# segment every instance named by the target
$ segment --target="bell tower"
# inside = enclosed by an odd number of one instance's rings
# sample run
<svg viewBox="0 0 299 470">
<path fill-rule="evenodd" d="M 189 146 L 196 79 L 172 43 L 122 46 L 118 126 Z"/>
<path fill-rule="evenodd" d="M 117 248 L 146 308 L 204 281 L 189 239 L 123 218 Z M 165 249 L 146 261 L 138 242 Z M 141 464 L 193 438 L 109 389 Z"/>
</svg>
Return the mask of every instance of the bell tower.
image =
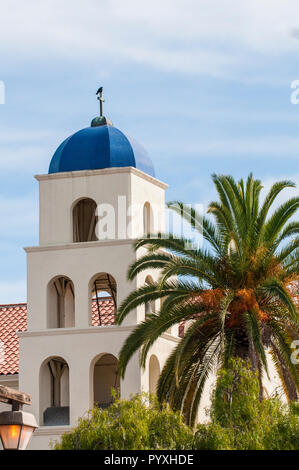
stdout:
<svg viewBox="0 0 299 470">
<path fill-rule="evenodd" d="M 113 324 L 116 308 L 132 290 L 157 278 L 157 271 L 142 273 L 133 282 L 127 281 L 127 268 L 138 256 L 132 246 L 135 240 L 144 233 L 163 232 L 165 228 L 164 203 L 166 184 L 156 179 L 152 163 L 143 147 L 114 126 L 102 114 L 93 120 L 90 127 L 82 129 L 66 139 L 57 149 L 51 161 L 48 174 L 35 176 L 39 183 L 40 216 L 39 246 L 25 248 L 27 256 L 28 331 L 20 333 L 20 388 L 32 395 L 32 411 L 40 425 L 31 442 L 31 449 L 47 449 L 50 440 L 57 438 L 71 426 L 95 404 L 104 408 L 111 403 L 111 387 L 119 389 L 121 398 L 143 391 L 154 392 L 160 372 L 168 355 L 178 340 L 176 331 L 171 331 L 156 342 L 151 351 L 145 371 L 140 368 L 138 353 L 130 361 L 124 380 L 120 380 L 117 367 L 118 355 L 124 341 L 138 323 L 145 319 L 146 310 L 160 309 L 155 303 L 134 310 L 121 326 Z M 104 102 L 99 91 L 100 104 Z"/>
</svg>

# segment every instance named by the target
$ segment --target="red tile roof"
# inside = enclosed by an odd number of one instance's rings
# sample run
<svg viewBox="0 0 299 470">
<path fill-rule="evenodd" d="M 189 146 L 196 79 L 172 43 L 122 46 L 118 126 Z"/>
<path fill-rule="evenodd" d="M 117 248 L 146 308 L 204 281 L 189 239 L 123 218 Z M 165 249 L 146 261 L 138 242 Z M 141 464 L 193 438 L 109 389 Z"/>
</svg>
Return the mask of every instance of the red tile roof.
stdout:
<svg viewBox="0 0 299 470">
<path fill-rule="evenodd" d="M 98 307 L 97 302 L 93 299 L 92 306 L 92 326 L 100 326 L 100 325 L 104 326 L 113 325 L 114 323 L 114 304 L 112 299 L 110 298 L 101 298 L 99 301 L 100 313 L 101 323 L 99 320 Z"/>
<path fill-rule="evenodd" d="M 27 304 L 17 304 L 15 305 L 1 305 L 0 308 L 0 375 L 14 374 L 18 373 L 19 361 L 19 340 L 17 334 L 18 331 L 25 331 L 27 328 Z"/>
<path fill-rule="evenodd" d="M 27 303 L 22 304 L 0 305 L 0 375 L 4 375 L 17 374 L 19 370 L 19 340 L 17 334 L 18 331 L 26 331 L 27 327 Z M 114 304 L 112 298 L 101 298 L 99 301 L 101 323 L 99 319 L 97 302 L 93 299 L 92 306 L 92 326 L 105 326 L 114 324 Z"/>
</svg>

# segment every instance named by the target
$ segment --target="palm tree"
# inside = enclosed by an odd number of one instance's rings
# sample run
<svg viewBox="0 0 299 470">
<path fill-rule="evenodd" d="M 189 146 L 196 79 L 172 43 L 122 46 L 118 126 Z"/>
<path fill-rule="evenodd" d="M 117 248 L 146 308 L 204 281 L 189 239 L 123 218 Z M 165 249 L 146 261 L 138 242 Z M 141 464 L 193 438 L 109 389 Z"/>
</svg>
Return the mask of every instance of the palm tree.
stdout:
<svg viewBox="0 0 299 470">
<path fill-rule="evenodd" d="M 190 247 L 188 240 L 181 238 L 154 236 L 142 238 L 135 245 L 135 250 L 147 246 L 148 252 L 131 265 L 127 277 L 132 280 L 138 273 L 154 268 L 159 270 L 159 280 L 151 285 L 141 287 L 129 294 L 118 310 L 116 320 L 119 325 L 130 311 L 147 302 L 162 299 L 160 311 L 147 316 L 145 320 L 135 328 L 122 347 L 119 362 L 120 372 L 123 377 L 128 363 L 134 353 L 141 348 L 140 360 L 144 368 L 148 351 L 155 341 L 173 325 L 188 321 L 188 326 L 183 337 L 169 357 L 161 373 L 157 391 L 159 400 L 168 401 L 174 409 L 179 409 L 184 413 L 187 423 L 193 424 L 207 377 L 218 367 L 227 367 L 230 357 L 239 357 L 248 361 L 259 376 L 262 400 L 262 377 L 264 372 L 268 374 L 267 352 L 271 356 L 282 383 L 285 393 L 290 400 L 296 400 L 299 384 L 299 371 L 291 359 L 292 350 L 291 345 L 292 340 L 299 337 L 298 292 L 299 252 L 299 222 L 290 220 L 299 207 L 299 197 L 293 197 L 274 210 L 273 203 L 281 191 L 286 188 L 294 188 L 295 184 L 289 181 L 278 182 L 273 185 L 262 203 L 260 203 L 261 181 L 249 176 L 245 185 L 242 179 L 237 183 L 231 176 L 212 175 L 220 201 L 210 203 L 208 210 L 210 217 L 202 217 L 193 209 L 191 215 L 191 225 L 203 235 L 206 248 Z M 190 210 L 186 210 L 181 202 L 170 206 L 185 219 L 190 221 Z"/>
</svg>

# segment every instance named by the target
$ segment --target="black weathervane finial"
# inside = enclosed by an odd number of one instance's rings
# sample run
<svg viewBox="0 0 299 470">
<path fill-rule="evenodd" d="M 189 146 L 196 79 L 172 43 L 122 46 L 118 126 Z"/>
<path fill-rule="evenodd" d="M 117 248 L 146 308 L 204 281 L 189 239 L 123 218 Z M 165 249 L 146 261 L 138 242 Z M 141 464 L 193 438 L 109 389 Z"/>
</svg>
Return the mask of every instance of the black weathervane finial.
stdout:
<svg viewBox="0 0 299 470">
<path fill-rule="evenodd" d="M 100 115 L 102 118 L 103 114 L 103 104 L 105 101 L 102 95 L 103 91 L 103 87 L 100 87 L 97 92 L 96 94 L 98 101 L 99 99 L 100 107 Z"/>
<path fill-rule="evenodd" d="M 103 87 L 101 87 L 97 90 L 96 94 L 98 102 L 99 100 L 100 108 L 100 116 L 96 116 L 92 121 L 91 123 L 91 127 L 108 126 L 113 126 L 113 123 L 107 118 L 103 115 L 103 104 L 105 101 L 103 97 Z"/>
</svg>

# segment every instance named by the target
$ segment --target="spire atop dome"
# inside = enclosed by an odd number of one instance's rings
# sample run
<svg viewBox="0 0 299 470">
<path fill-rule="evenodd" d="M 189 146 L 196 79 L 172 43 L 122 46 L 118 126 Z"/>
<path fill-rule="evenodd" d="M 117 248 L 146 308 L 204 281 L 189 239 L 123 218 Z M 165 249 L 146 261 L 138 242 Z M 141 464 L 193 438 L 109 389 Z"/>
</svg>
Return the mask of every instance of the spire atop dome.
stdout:
<svg viewBox="0 0 299 470">
<path fill-rule="evenodd" d="M 98 101 L 99 99 L 100 109 L 100 117 L 104 116 L 103 115 L 103 104 L 105 101 L 103 97 L 103 87 L 100 87 L 97 92 L 96 94 Z"/>
<path fill-rule="evenodd" d="M 103 115 L 103 86 L 97 90 L 96 96 L 100 103 L 100 115 L 93 119 L 90 127 L 79 130 L 62 142 L 54 154 L 51 161 L 49 169 L 49 174 L 53 173 L 88 170 L 127 167 L 133 167 L 138 169 L 151 176 L 155 177 L 155 173 L 153 164 L 146 151 L 139 143 L 115 127 L 110 120 Z"/>
<path fill-rule="evenodd" d="M 103 97 L 103 87 L 101 87 L 97 90 L 96 94 L 98 102 L 99 100 L 100 108 L 100 116 L 94 118 L 91 123 L 91 127 L 96 127 L 104 125 L 108 125 L 112 126 L 113 124 L 112 122 L 103 115 L 103 104 L 105 101 Z"/>
</svg>

